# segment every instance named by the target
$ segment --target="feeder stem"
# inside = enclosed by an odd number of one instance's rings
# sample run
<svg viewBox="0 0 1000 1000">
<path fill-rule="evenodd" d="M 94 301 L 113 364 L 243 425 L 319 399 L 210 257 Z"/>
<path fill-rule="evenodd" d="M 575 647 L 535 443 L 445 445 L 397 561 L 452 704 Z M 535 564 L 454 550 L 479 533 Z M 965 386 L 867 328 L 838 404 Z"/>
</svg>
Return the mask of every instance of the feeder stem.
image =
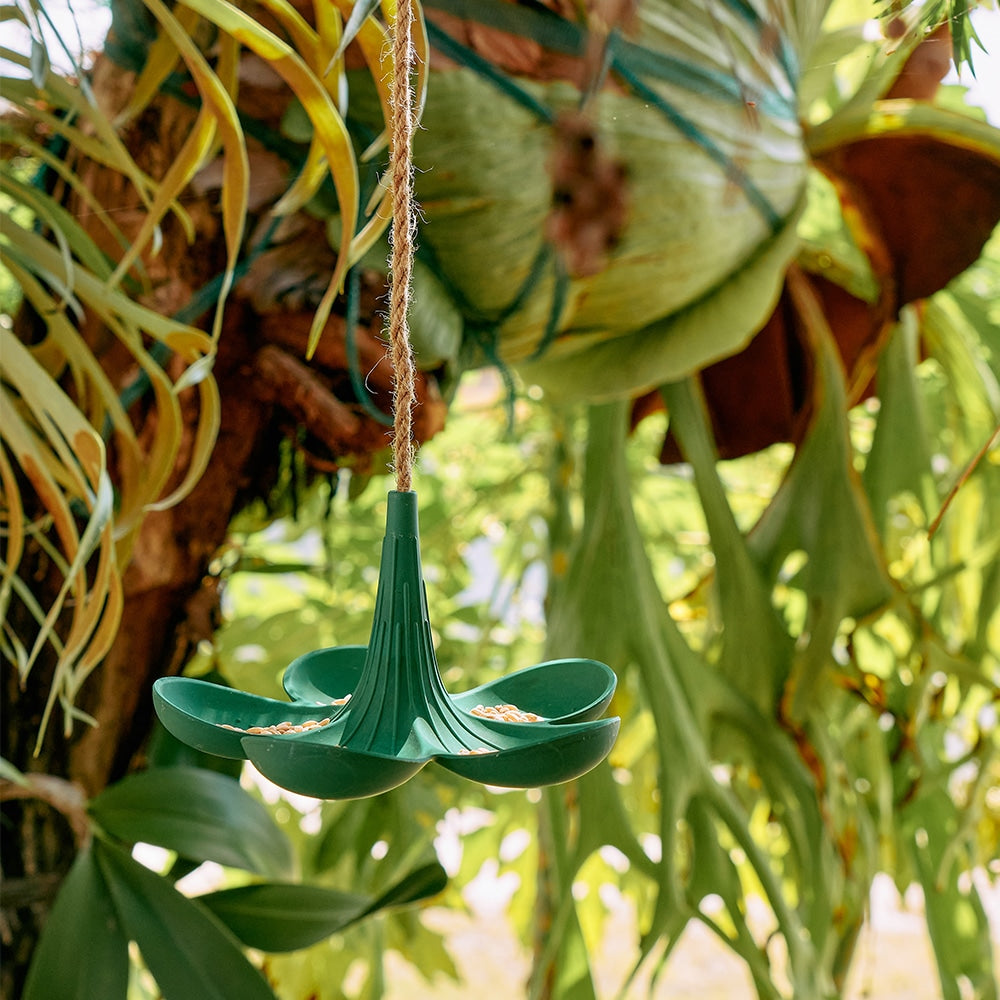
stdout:
<svg viewBox="0 0 1000 1000">
<path fill-rule="evenodd" d="M 390 359 L 394 377 L 393 402 L 394 417 L 392 447 L 397 492 L 410 492 L 414 449 L 412 438 L 412 410 L 415 399 L 415 367 L 409 336 L 408 317 L 414 249 L 415 219 L 412 203 L 412 143 L 414 127 L 411 76 L 414 61 L 411 38 L 413 13 L 410 0 L 397 0 L 393 32 L 392 133 L 390 156 L 391 187 L 393 196 L 390 269 L 391 279 L 389 333 Z"/>
</svg>

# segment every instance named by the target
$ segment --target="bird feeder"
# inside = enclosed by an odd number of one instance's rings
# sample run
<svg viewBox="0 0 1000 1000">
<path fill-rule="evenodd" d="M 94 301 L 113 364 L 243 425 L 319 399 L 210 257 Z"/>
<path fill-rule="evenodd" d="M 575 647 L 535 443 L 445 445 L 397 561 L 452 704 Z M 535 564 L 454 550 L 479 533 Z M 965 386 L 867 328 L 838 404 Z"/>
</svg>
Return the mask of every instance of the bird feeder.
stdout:
<svg viewBox="0 0 1000 1000">
<path fill-rule="evenodd" d="M 400 785 L 431 761 L 469 779 L 496 786 L 531 787 L 569 781 L 594 767 L 609 754 L 619 730 L 619 718 L 600 718 L 612 698 L 617 678 L 606 665 L 589 659 L 566 659 L 537 664 L 454 696 L 445 689 L 435 656 L 420 560 L 417 497 L 410 487 L 412 466 L 411 417 L 414 369 L 406 318 L 412 261 L 411 155 L 413 122 L 410 86 L 410 4 L 398 4 L 394 36 L 393 133 L 390 164 L 394 197 L 389 340 L 395 380 L 393 446 L 397 490 L 390 492 L 373 624 L 368 646 L 345 646 L 312 651 L 292 662 L 282 680 L 291 702 L 265 698 L 187 677 L 160 677 L 153 686 L 154 707 L 166 728 L 180 740 L 211 755 L 249 759 L 266 777 L 290 791 L 322 798 L 347 799 L 379 794 Z"/>
<path fill-rule="evenodd" d="M 386 530 L 370 645 L 336 647 L 309 652 L 288 666 L 282 683 L 292 702 L 260 697 L 193 678 L 163 677 L 154 684 L 154 702 L 161 721 L 179 739 L 205 752 L 231 758 L 249 758 L 266 777 L 288 790 L 321 798 L 357 798 L 382 793 L 406 781 L 430 761 L 472 780 L 503 787 L 530 787 L 563 782 L 589 771 L 610 752 L 619 729 L 619 718 L 599 718 L 610 702 L 617 681 L 607 665 L 588 659 L 564 659 L 537 664 L 454 696 L 445 690 L 435 655 L 420 562 L 416 493 L 389 492 Z"/>
</svg>

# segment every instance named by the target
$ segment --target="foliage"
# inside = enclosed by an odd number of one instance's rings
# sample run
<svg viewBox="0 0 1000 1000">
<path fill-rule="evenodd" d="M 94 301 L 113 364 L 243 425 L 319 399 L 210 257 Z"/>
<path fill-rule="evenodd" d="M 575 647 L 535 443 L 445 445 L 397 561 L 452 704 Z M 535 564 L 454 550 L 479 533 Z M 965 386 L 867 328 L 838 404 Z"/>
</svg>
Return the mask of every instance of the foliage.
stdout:
<svg viewBox="0 0 1000 1000">
<path fill-rule="evenodd" d="M 502 407 L 453 420 L 453 432 L 424 454 L 420 484 L 426 569 L 446 684 L 458 689 L 550 653 L 601 657 L 619 670 L 623 734 L 609 763 L 565 789 L 497 797 L 440 774 L 365 803 L 273 804 L 272 817 L 230 778 L 201 769 L 158 768 L 115 785 L 89 802 L 92 838 L 79 853 L 38 949 L 28 996 L 125 995 L 130 939 L 165 996 L 270 995 L 335 997 L 357 955 L 370 954 L 367 995 L 381 994 L 384 951 L 403 942 L 427 972 L 455 973 L 446 951 L 412 914 L 315 944 L 381 908 L 437 892 L 441 872 L 429 862 L 438 818 L 449 809 L 488 807 L 493 822 L 469 839 L 458 880 L 464 881 L 512 829 L 537 832 L 532 848 L 508 864 L 526 883 L 513 916 L 549 930 L 536 956 L 531 996 L 587 1000 L 596 994 L 587 958 L 604 926 L 597 892 L 576 901 L 573 883 L 607 877 L 599 852 L 614 847 L 643 928 L 638 961 L 662 968 L 687 921 L 699 920 L 745 960 L 759 996 L 836 997 L 843 985 L 875 871 L 923 884 L 944 997 L 996 997 L 985 914 L 968 870 L 989 861 L 1000 823 L 988 790 L 996 775 L 1000 571 L 995 450 L 964 474 L 1000 417 L 1000 264 L 997 244 L 946 291 L 902 311 L 879 355 L 877 397 L 854 409 L 828 319 L 806 274 L 824 270 L 870 305 L 887 279 L 859 251 L 859 230 L 824 188 L 808 160 L 879 134 L 934 137 L 997 163 L 996 130 L 934 107 L 875 104 L 924 32 L 917 20 L 893 54 L 822 17 L 826 3 L 783 3 L 779 38 L 756 4 L 733 3 L 650 4 L 637 42 L 611 32 L 585 93 L 604 132 L 627 153 L 637 195 L 632 220 L 599 276 L 568 274 L 541 236 L 552 198 L 545 172 L 551 122 L 582 98 L 564 83 L 529 82 L 493 66 L 434 23 L 427 38 L 463 68 L 417 82 L 427 101 L 417 189 L 426 206 L 421 280 L 434 306 L 413 327 L 427 362 L 453 370 L 496 360 L 582 407 L 513 406 L 516 440 L 504 440 Z M 386 108 L 385 28 L 373 5 L 316 4 L 314 27 L 282 0 L 268 0 L 257 19 L 224 0 L 145 1 L 160 34 L 138 40 L 137 81 L 121 120 L 132 121 L 162 88 L 201 95 L 182 153 L 155 185 L 129 155 L 82 77 L 76 89 L 49 70 L 30 3 L 3 11 L 33 28 L 32 53 L 8 54 L 31 78 L 3 82 L 22 114 L 4 127 L 3 196 L 18 206 L 3 229 L 3 259 L 30 307 L 24 331 L 3 327 L 4 650 L 24 683 L 46 642 L 61 662 L 45 719 L 59 700 L 70 723 L 75 692 L 113 640 L 121 605 L 121 574 L 145 512 L 180 498 L 205 471 L 219 418 L 213 366 L 228 288 L 248 261 L 246 123 L 235 111 L 240 47 L 270 62 L 293 95 L 274 143 L 296 161 L 297 177 L 272 213 L 320 216 L 337 255 L 310 324 L 313 349 L 349 265 L 378 257 L 386 193 L 377 181 Z M 276 697 L 281 668 L 304 648 L 366 641 L 383 499 L 347 472 L 310 485 L 290 444 L 276 501 L 245 510 L 208 572 L 227 584 L 232 619 L 191 669 Z M 734 463 L 720 463 L 709 404 L 693 371 L 749 340 L 785 286 L 812 374 L 796 442 Z M 225 264 L 198 304 L 215 304 L 210 335 L 151 308 L 158 233 L 193 228 L 179 195 L 220 150 Z M 538 5 L 482 4 L 478 24 L 584 61 L 590 27 Z M 659 468 L 650 457 L 662 416 L 628 436 L 628 393 L 658 390 L 686 466 Z M 122 233 L 83 178 L 94 163 L 120 174 L 145 207 L 134 229 Z M 93 314 L 138 371 L 122 398 L 81 331 Z M 42 607 L 18 569 L 29 544 L 47 553 L 61 582 L 52 607 Z M 189 900 L 170 879 L 206 859 L 239 870 L 226 888 Z M 165 877 L 148 871 L 128 851 L 138 839 L 162 845 L 180 858 Z M 15 634 L 6 613 L 18 601 L 37 622 L 36 635 Z M 85 231 L 63 205 L 66 196 L 93 211 L 101 236 Z M 182 409 L 196 395 L 191 454 L 183 460 Z M 155 412 L 152 437 L 135 434 L 135 401 Z M 343 55 L 352 34 L 367 70 L 349 75 Z M 310 946 L 305 955 L 269 954 L 256 970 L 240 945 L 273 953 Z M 750 921 L 750 898 L 765 900 L 769 924 Z M 278 507 L 292 506 L 295 523 L 270 528 Z M 624 92 L 594 96 L 610 71 Z M 59 961 L 70 949 L 87 957 L 81 971 Z M 548 575 L 547 615 L 541 615 L 539 578 Z"/>
<path fill-rule="evenodd" d="M 607 925 L 596 886 L 611 877 L 639 906 L 647 962 L 662 964 L 689 918 L 703 921 L 747 960 L 761 996 L 781 996 L 782 960 L 761 942 L 787 933 L 808 944 L 790 948 L 788 973 L 799 995 L 838 995 L 875 871 L 889 870 L 902 887 L 927 878 L 926 903 L 947 991 L 965 976 L 991 997 L 987 925 L 977 895 L 960 873 L 989 862 L 998 816 L 985 797 L 997 764 L 990 734 L 998 653 L 996 600 L 980 601 L 980 586 L 992 586 L 995 508 L 986 500 L 996 465 L 979 466 L 929 543 L 926 527 L 995 411 L 976 406 L 993 392 L 996 368 L 941 367 L 941 355 L 918 363 L 900 357 L 919 320 L 911 311 L 884 357 L 879 407 L 864 403 L 845 417 L 837 366 L 828 365 L 822 393 L 827 402 L 792 467 L 785 448 L 715 467 L 697 397 L 671 388 L 672 415 L 695 441 L 694 482 L 683 467 L 657 468 L 648 457 L 660 428 L 646 426 L 626 449 L 622 406 L 598 408 L 589 421 L 519 402 L 516 437 L 505 439 L 503 407 L 455 409 L 446 432 L 421 452 L 420 493 L 426 498 L 424 547 L 437 571 L 428 596 L 441 634 L 438 656 L 453 691 L 538 657 L 540 633 L 508 627 L 522 612 L 495 602 L 494 591 L 515 595 L 531 582 L 521 525 L 546 516 L 556 575 L 550 581 L 549 652 L 601 655 L 621 673 L 614 707 L 626 724 L 609 764 L 576 783 L 572 792 L 549 790 L 540 813 L 531 796 L 485 797 L 468 785 L 407 786 L 371 804 L 323 803 L 324 826 L 370 810 L 406 816 L 411 795 L 429 796 L 424 834 L 389 825 L 379 834 L 395 847 L 433 836 L 433 819 L 449 808 L 488 808 L 490 823 L 465 839 L 459 886 L 497 858 L 506 835 L 542 824 L 541 844 L 499 867 L 521 879 L 510 915 L 529 933 L 539 848 L 557 852 L 554 927 L 548 941 L 558 968 L 587 995 L 589 974 L 578 958 L 596 949 Z M 236 538 L 227 590 L 232 615 L 207 659 L 241 686 L 273 694 L 287 657 L 308 646 L 360 641 L 368 625 L 382 496 L 376 483 L 348 506 L 344 490 L 328 517 L 323 487 L 285 528 Z M 819 551 L 811 577 L 804 544 L 792 536 L 769 540 L 765 529 L 784 503 L 822 518 L 819 538 L 834 540 L 857 522 L 874 561 L 867 569 L 856 546 Z M 941 408 L 946 398 L 979 413 L 978 429 L 961 442 L 942 431 L 947 421 L 903 417 L 896 407 Z M 994 252 L 928 306 L 926 315 L 993 286 L 996 263 Z M 788 676 L 814 670 L 812 694 L 799 722 L 779 704 Z M 847 596 L 854 602 L 818 652 L 804 636 L 823 633 L 823 617 L 806 612 Z M 894 448 L 879 486 L 872 479 L 885 441 L 898 442 L 900 420 L 917 438 L 912 446 Z M 561 556 L 560 497 L 580 535 L 570 559 Z M 763 894 L 773 909 L 774 925 L 750 921 L 747 899 Z M 918 500 L 911 461 L 937 453 L 937 472 L 924 467 L 927 490 Z M 286 570 L 309 551 L 312 570 L 280 582 L 267 569 Z M 610 844 L 628 861 L 615 875 L 597 855 Z M 581 902 L 567 887 L 579 881 L 593 889 Z M 586 484 L 574 474 L 586 443 Z M 853 467 L 866 461 L 867 498 Z M 252 639 L 270 634 L 277 640 L 275 653 Z M 977 635 L 953 629 L 966 614 Z M 881 583 L 873 593 L 863 577 L 871 571 Z M 946 569 L 965 543 L 966 561 Z M 956 540 L 974 522 L 977 539 Z"/>
<path fill-rule="evenodd" d="M 190 765 L 154 767 L 112 786 L 89 802 L 90 834 L 65 880 L 35 954 L 24 993 L 26 1000 L 59 997 L 123 999 L 130 995 L 129 942 L 134 941 L 161 995 L 168 999 L 194 996 L 227 998 L 237 989 L 243 995 L 264 1000 L 275 996 L 260 970 L 246 958 L 244 947 L 276 953 L 303 949 L 389 908 L 409 904 L 440 893 L 447 881 L 437 861 L 417 865 L 374 897 L 347 892 L 322 883 L 313 871 L 309 882 L 291 881 L 295 865 L 291 842 L 259 801 L 244 791 L 232 776 Z M 207 861 L 247 873 L 236 885 L 193 895 L 180 891 L 175 883 Z M 163 875 L 151 870 L 131 855 L 134 844 L 138 841 L 165 849 L 173 860 Z"/>
</svg>

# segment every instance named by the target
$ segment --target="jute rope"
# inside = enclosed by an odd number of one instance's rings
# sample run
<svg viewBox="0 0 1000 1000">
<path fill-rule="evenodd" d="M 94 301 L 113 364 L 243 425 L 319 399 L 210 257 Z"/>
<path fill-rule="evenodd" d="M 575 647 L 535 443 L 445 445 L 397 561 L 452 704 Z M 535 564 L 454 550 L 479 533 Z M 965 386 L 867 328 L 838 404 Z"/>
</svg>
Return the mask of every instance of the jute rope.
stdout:
<svg viewBox="0 0 1000 1000">
<path fill-rule="evenodd" d="M 412 202 L 412 142 L 414 127 L 411 76 L 413 66 L 412 35 L 412 10 L 409 0 L 397 0 L 393 38 L 392 135 L 390 158 L 391 187 L 393 195 L 390 268 L 391 280 L 389 330 L 389 349 L 394 381 L 393 398 L 394 418 L 392 448 L 397 492 L 411 491 L 414 450 L 412 438 L 412 411 L 415 400 L 415 367 L 408 331 L 408 313 L 414 249 L 415 219 Z"/>
</svg>

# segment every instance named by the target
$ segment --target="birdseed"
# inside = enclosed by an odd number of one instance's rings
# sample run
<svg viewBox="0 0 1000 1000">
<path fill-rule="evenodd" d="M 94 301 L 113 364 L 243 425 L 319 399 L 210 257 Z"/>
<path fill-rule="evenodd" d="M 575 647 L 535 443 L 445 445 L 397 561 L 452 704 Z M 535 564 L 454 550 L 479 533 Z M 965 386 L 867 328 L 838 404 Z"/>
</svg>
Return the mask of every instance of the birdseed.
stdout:
<svg viewBox="0 0 1000 1000">
<path fill-rule="evenodd" d="M 255 735 L 285 735 L 291 733 L 299 733 L 306 732 L 323 727 L 329 724 L 332 720 L 328 717 L 321 720 L 307 720 L 299 724 L 294 724 L 288 721 L 268 726 L 252 726 L 245 729 L 232 725 L 221 723 L 217 724 L 223 729 Z"/>
<path fill-rule="evenodd" d="M 472 715 L 497 721 L 519 722 L 523 723 L 544 721 L 542 717 L 534 713 L 522 710 L 511 704 L 505 704 L 494 706 L 484 706 L 480 704 L 471 710 Z"/>
</svg>

